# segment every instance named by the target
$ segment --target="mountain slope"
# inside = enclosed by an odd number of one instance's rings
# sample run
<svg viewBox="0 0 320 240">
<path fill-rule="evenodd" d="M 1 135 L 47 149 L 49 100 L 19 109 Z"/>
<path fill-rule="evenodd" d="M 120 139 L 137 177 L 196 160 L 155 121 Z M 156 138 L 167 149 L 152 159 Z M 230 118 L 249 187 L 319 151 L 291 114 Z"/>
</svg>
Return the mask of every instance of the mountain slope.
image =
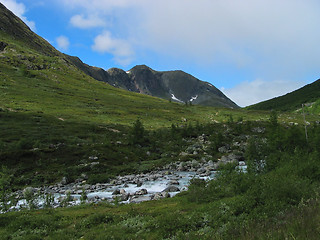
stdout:
<svg viewBox="0 0 320 240">
<path fill-rule="evenodd" d="M 50 56 L 57 56 L 62 54 L 51 46 L 47 41 L 30 30 L 30 29 L 21 19 L 16 16 L 10 11 L 2 4 L 0 2 L 0 29 L 2 37 L 6 37 L 10 39 L 15 40 L 20 43 L 33 49 L 43 54 Z"/>
<path fill-rule="evenodd" d="M 171 99 L 174 101 L 183 103 L 188 102 L 201 105 L 218 107 L 239 108 L 236 104 L 227 97 L 219 90 L 211 84 L 206 82 L 201 81 L 193 76 L 182 71 L 156 71 L 144 65 L 139 65 L 126 72 L 121 69 L 112 68 L 106 71 L 100 68 L 95 68 L 81 62 L 81 60 L 75 57 L 66 56 L 68 60 L 74 64 L 80 69 L 90 76 L 100 81 L 106 82 L 113 86 L 127 90 L 166 99 Z"/>
<path fill-rule="evenodd" d="M 318 79 L 318 80 L 301 88 L 294 91 L 285 95 L 278 97 L 247 107 L 248 109 L 257 110 L 272 110 L 287 111 L 291 111 L 296 110 L 300 108 L 302 104 L 311 103 L 316 101 L 320 99 L 320 79 Z"/>
</svg>

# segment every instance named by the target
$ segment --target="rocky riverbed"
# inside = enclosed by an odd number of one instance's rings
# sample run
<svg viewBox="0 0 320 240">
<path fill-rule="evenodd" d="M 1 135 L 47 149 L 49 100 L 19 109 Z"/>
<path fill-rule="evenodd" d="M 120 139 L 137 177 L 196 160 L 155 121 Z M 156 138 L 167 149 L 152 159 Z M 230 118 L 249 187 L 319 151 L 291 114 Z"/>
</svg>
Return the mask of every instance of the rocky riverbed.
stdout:
<svg viewBox="0 0 320 240">
<path fill-rule="evenodd" d="M 51 196 L 50 206 L 55 208 L 57 207 L 77 205 L 81 202 L 92 203 L 96 203 L 103 201 L 118 203 L 138 203 L 143 201 L 156 200 L 171 197 L 182 191 L 186 191 L 191 178 L 213 179 L 219 165 L 231 162 L 238 162 L 239 168 L 246 169 L 245 163 L 240 156 L 234 154 L 230 154 L 221 158 L 218 162 L 208 161 L 192 161 L 171 163 L 158 170 L 147 173 L 134 174 L 122 176 L 119 176 L 108 183 L 98 183 L 94 185 L 87 184 L 85 180 L 66 184 L 65 179 L 59 184 L 37 188 L 28 187 L 15 193 L 17 199 L 20 199 L 17 204 L 13 209 L 17 209 L 25 207 L 30 207 L 30 202 L 25 199 L 33 195 L 35 206 L 41 208 L 48 204 L 48 200 L 45 196 Z"/>
</svg>

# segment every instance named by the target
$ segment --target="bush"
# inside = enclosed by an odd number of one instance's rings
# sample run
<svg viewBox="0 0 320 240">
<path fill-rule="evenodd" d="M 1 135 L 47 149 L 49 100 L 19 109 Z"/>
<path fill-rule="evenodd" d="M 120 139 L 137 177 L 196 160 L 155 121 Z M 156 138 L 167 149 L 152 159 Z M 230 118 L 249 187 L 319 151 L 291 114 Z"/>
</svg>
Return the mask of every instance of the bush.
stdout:
<svg viewBox="0 0 320 240">
<path fill-rule="evenodd" d="M 145 131 L 144 127 L 142 123 L 138 118 L 135 123 L 134 122 L 133 127 L 131 131 L 131 143 L 134 144 L 139 144 L 143 145 L 144 144 L 146 139 L 145 138 Z"/>
<path fill-rule="evenodd" d="M 98 213 L 91 215 L 81 220 L 80 222 L 76 224 L 76 228 L 79 229 L 83 229 L 95 227 L 100 224 L 106 223 L 110 223 L 113 222 L 113 216 L 104 214 L 105 213 Z"/>
</svg>

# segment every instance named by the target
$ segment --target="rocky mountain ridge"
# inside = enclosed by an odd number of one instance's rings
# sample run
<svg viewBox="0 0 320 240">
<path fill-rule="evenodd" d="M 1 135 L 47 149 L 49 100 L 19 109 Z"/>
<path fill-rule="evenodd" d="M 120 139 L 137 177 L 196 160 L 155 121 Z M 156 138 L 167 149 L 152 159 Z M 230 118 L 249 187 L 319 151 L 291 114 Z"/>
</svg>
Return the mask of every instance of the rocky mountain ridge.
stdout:
<svg viewBox="0 0 320 240">
<path fill-rule="evenodd" d="M 187 73 L 180 70 L 172 71 L 156 71 L 145 65 L 138 65 L 127 71 L 117 68 L 111 68 L 106 71 L 100 68 L 92 67 L 82 62 L 78 57 L 66 56 L 69 61 L 88 75 L 100 81 L 106 82 L 113 86 L 130 91 L 170 100 L 175 102 L 196 104 L 208 106 L 234 108 L 239 108 L 237 104 L 232 101 L 219 90 L 211 84 L 200 80 Z"/>
</svg>

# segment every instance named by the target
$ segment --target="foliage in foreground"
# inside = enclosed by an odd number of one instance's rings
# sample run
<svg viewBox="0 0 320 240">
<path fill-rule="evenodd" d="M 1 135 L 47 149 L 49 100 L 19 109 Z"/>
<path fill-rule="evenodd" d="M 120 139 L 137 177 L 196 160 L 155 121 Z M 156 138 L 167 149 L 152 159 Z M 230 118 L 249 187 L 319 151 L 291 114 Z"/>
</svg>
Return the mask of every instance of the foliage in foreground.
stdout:
<svg viewBox="0 0 320 240">
<path fill-rule="evenodd" d="M 312 128 L 307 142 L 302 128 L 295 127 L 285 128 L 281 126 L 275 121 L 271 121 L 264 136 L 259 138 L 251 137 L 245 155 L 248 165 L 248 173 L 237 170 L 234 165 L 227 165 L 221 169 L 216 179 L 209 182 L 195 179 L 191 181 L 189 191 L 185 192 L 174 198 L 161 201 L 152 201 L 139 204 L 114 206 L 102 203 L 97 205 L 85 205 L 71 208 L 15 212 L 0 215 L 0 235 L 2 239 L 77 239 L 81 238 L 86 239 L 318 239 L 320 232 L 320 202 L 318 198 L 320 175 L 320 152 L 318 147 L 320 143 L 320 129 L 317 125 Z M 137 129 L 137 135 L 141 133 L 140 125 Z"/>
</svg>

